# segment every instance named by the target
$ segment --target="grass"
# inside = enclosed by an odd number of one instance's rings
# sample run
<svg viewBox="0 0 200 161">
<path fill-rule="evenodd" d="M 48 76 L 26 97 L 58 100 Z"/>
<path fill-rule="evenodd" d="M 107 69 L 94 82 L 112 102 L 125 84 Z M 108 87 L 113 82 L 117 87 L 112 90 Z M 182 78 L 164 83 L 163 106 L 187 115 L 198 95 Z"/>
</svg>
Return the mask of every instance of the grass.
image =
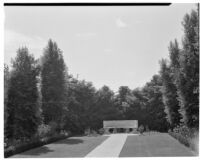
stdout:
<svg viewBox="0 0 200 161">
<path fill-rule="evenodd" d="M 84 157 L 96 147 L 100 144 L 106 139 L 107 139 L 107 136 L 95 136 L 97 137 L 91 136 L 79 136 L 77 137 L 72 137 L 49 144 L 38 148 L 32 149 L 28 151 L 12 156 L 14 158 L 66 158 L 71 157 L 69 158 L 76 157 Z"/>
<path fill-rule="evenodd" d="M 194 156 L 194 154 L 187 148 L 169 135 L 165 133 L 161 133 L 147 134 L 144 133 L 144 135 L 130 136 L 128 136 L 128 137 L 123 148 L 120 154 L 120 157 L 162 157 L 166 156 L 170 157 L 175 156 Z"/>
</svg>

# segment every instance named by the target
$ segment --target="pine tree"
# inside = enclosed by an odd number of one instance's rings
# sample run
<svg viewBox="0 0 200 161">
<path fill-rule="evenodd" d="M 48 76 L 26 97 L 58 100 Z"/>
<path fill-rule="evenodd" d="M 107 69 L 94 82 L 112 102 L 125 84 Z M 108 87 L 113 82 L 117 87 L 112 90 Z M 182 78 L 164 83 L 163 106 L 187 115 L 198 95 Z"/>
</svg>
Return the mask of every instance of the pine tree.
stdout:
<svg viewBox="0 0 200 161">
<path fill-rule="evenodd" d="M 64 117 L 67 107 L 66 108 L 67 102 L 66 103 L 67 89 L 66 91 L 67 84 L 67 71 L 66 66 L 63 59 L 62 52 L 58 47 L 56 43 L 51 40 L 50 39 L 46 48 L 45 47 L 44 55 L 42 59 L 41 80 L 41 84 L 42 106 L 42 114 L 44 118 L 44 123 L 47 124 L 51 123 L 55 123 L 56 129 L 59 131 L 62 127 L 62 121 Z"/>
<path fill-rule="evenodd" d="M 36 61 L 32 55 L 30 55 L 27 48 L 21 48 L 17 51 L 17 55 L 13 63 L 12 70 L 9 84 L 8 95 L 7 107 L 6 111 L 8 114 L 6 126 L 6 134 L 7 138 L 12 139 L 30 138 L 31 137 L 36 133 L 38 124 L 39 124 L 39 119 L 37 101 L 38 96 L 37 89 L 37 80 L 38 70 L 37 66 Z"/>
</svg>

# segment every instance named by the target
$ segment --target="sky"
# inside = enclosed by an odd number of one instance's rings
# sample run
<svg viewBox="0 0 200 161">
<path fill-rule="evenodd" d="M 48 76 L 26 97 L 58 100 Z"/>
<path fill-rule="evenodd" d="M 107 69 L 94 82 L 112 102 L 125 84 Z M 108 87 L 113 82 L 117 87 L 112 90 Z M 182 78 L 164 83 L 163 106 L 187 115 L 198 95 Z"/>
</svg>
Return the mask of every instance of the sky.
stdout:
<svg viewBox="0 0 200 161">
<path fill-rule="evenodd" d="M 191 9 L 195 9 L 195 5 L 188 3 L 186 4 L 173 4 L 169 6 L 109 6 L 104 7 L 100 6 L 75 6 L 43 7 L 36 6 L 32 7 L 20 7 L 8 6 L 4 7 L 5 15 L 4 50 L 4 62 L 11 67 L 11 58 L 15 58 L 17 49 L 24 46 L 28 47 L 30 53 L 37 58 L 41 57 L 49 39 L 57 42 L 58 46 L 63 52 L 65 62 L 68 68 L 68 72 L 79 79 L 84 79 L 91 82 L 98 89 L 107 84 L 112 90 L 117 91 L 120 86 L 128 86 L 132 89 L 144 86 L 146 82 L 150 81 L 153 75 L 159 73 L 159 61 L 163 58 L 168 58 L 168 50 L 169 42 L 177 38 L 180 43 L 183 35 L 183 28 L 181 23 L 185 14 L 190 13 Z"/>
</svg>

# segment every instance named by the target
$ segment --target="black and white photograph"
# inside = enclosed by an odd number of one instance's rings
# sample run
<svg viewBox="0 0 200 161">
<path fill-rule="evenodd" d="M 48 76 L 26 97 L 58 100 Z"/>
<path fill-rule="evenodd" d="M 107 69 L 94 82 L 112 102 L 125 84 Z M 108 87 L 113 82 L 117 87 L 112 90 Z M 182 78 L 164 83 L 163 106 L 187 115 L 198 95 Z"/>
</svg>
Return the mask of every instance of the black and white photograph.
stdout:
<svg viewBox="0 0 200 161">
<path fill-rule="evenodd" d="M 171 157 L 186 157 L 199 158 L 199 3 L 149 2 L 84 2 L 30 2 L 3 2 L 4 18 L 3 27 L 4 37 L 4 57 L 2 66 L 3 84 L 3 127 L 3 158 L 112 158 Z"/>
</svg>

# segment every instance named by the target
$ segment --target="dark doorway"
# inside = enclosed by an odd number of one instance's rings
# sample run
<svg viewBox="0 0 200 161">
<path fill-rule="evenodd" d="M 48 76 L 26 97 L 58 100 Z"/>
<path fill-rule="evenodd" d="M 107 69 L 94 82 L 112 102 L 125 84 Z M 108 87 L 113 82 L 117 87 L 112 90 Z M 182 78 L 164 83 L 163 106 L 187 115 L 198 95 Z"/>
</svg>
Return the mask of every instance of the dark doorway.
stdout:
<svg viewBox="0 0 200 161">
<path fill-rule="evenodd" d="M 113 133 L 114 129 L 112 128 L 110 128 L 109 131 L 109 133 Z"/>
<path fill-rule="evenodd" d="M 124 128 L 119 128 L 118 131 L 120 133 L 124 133 L 125 132 Z"/>
</svg>

